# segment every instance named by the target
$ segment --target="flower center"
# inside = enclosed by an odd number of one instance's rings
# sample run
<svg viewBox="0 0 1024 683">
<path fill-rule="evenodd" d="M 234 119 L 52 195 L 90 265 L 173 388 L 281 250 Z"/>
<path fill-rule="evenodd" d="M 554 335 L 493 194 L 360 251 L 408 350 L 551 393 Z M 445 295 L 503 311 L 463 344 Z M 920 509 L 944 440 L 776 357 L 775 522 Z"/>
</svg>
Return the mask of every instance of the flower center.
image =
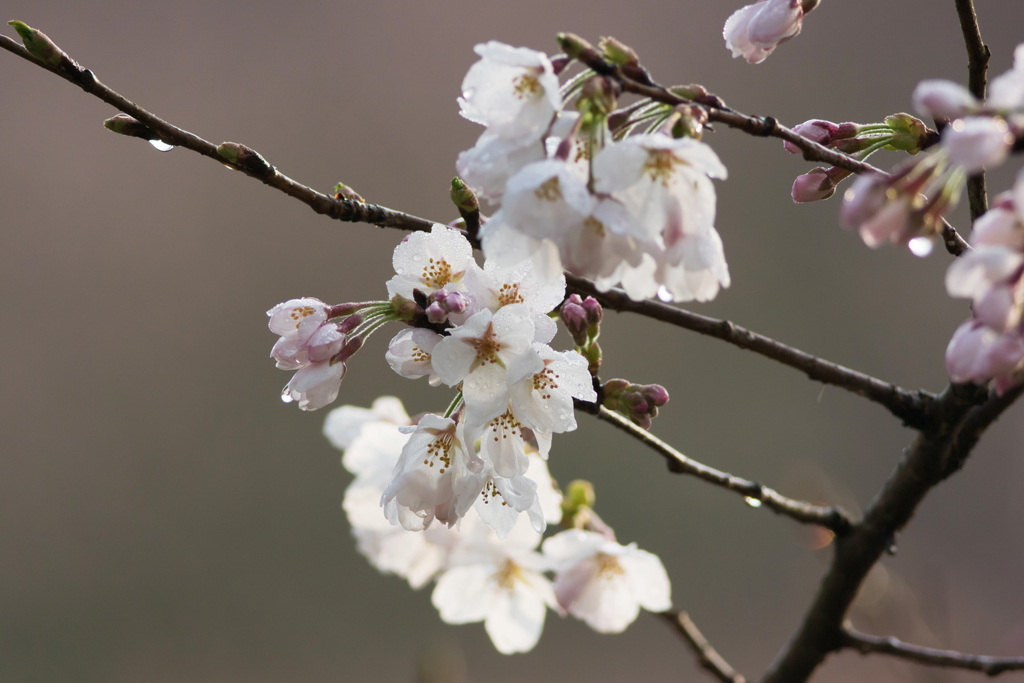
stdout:
<svg viewBox="0 0 1024 683">
<path fill-rule="evenodd" d="M 452 270 L 450 265 L 443 259 L 438 259 L 430 258 L 426 266 L 424 266 L 421 279 L 424 284 L 436 289 L 440 289 L 452 281 Z"/>
<path fill-rule="evenodd" d="M 431 360 L 431 354 L 425 351 L 419 346 L 415 346 L 411 354 L 411 357 L 413 361 L 424 363 L 429 363 Z"/>
<path fill-rule="evenodd" d="M 650 150 L 648 153 L 648 158 L 644 165 L 644 170 L 649 177 L 654 182 L 660 182 L 665 188 L 669 185 L 674 167 L 680 162 L 670 150 Z"/>
<path fill-rule="evenodd" d="M 520 99 L 537 99 L 543 95 L 543 89 L 536 74 L 531 72 L 527 72 L 513 79 L 513 84 L 515 95 Z"/>
<path fill-rule="evenodd" d="M 503 347 L 501 343 L 497 338 L 493 331 L 493 327 L 490 323 L 483 336 L 478 338 L 469 340 L 476 351 L 478 364 L 500 364 L 500 360 L 497 354 Z"/>
<path fill-rule="evenodd" d="M 500 491 L 495 486 L 492 480 L 488 479 L 486 484 L 482 492 L 482 499 L 484 504 L 487 504 L 496 497 L 502 497 Z M 505 507 L 507 504 L 503 499 L 500 504 Z"/>
<path fill-rule="evenodd" d="M 525 301 L 519 292 L 519 283 L 515 283 L 513 284 L 503 284 L 498 293 L 499 307 L 515 303 L 522 303 Z"/>
<path fill-rule="evenodd" d="M 315 313 L 315 309 L 310 306 L 296 307 L 291 311 L 290 316 L 295 322 L 296 329 L 298 329 L 303 319 Z"/>
<path fill-rule="evenodd" d="M 488 425 L 493 437 L 493 441 L 497 442 L 509 438 L 510 435 L 514 437 L 518 435 L 522 438 L 522 425 L 509 408 L 505 413 L 498 417 L 493 419 Z"/>
<path fill-rule="evenodd" d="M 426 457 L 422 463 L 432 468 L 436 460 L 441 462 L 439 474 L 444 474 L 447 468 L 451 467 L 451 453 L 454 443 L 454 436 L 453 431 L 449 430 L 439 434 L 427 447 Z"/>
<path fill-rule="evenodd" d="M 606 226 L 598 219 L 591 215 L 587 217 L 584 223 L 584 227 L 594 231 L 598 237 L 605 237 Z"/>
<path fill-rule="evenodd" d="M 533 389 L 541 393 L 541 399 L 549 399 L 551 396 L 551 391 L 559 388 L 557 381 L 560 376 L 549 368 L 546 368 L 540 372 L 534 375 L 532 381 Z"/>
<path fill-rule="evenodd" d="M 539 199 L 545 201 L 554 202 L 563 199 L 563 195 L 560 186 L 559 178 L 554 176 L 542 184 L 534 190 L 534 195 Z"/>
<path fill-rule="evenodd" d="M 521 568 L 510 559 L 506 559 L 498 572 L 494 575 L 494 579 L 499 588 L 503 589 L 510 593 L 513 591 L 516 580 L 520 578 L 522 573 Z"/>
<path fill-rule="evenodd" d="M 598 567 L 598 576 L 606 580 L 611 580 L 617 576 L 625 574 L 624 570 L 616 557 L 603 553 L 599 553 L 595 556 Z"/>
</svg>

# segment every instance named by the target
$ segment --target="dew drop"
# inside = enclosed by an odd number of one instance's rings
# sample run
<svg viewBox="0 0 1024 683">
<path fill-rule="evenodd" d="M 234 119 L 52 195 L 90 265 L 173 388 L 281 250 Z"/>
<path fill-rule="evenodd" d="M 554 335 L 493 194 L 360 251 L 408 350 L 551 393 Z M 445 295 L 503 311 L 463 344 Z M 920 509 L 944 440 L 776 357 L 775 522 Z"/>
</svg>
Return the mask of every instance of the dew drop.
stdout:
<svg viewBox="0 0 1024 683">
<path fill-rule="evenodd" d="M 762 506 L 762 501 L 756 498 L 750 497 L 745 497 L 745 501 L 749 506 L 754 508 L 758 508 Z"/>
<path fill-rule="evenodd" d="M 148 141 L 153 147 L 159 151 L 163 152 L 167 152 L 174 148 L 174 145 L 170 145 L 158 139 L 150 140 Z"/>
<path fill-rule="evenodd" d="M 419 254 L 414 254 L 412 258 L 413 258 L 413 261 L 418 262 L 422 260 L 422 256 Z"/>
<path fill-rule="evenodd" d="M 400 267 L 398 267 L 394 270 L 396 270 L 396 274 L 401 275 L 403 275 L 405 271 L 404 272 L 404 268 Z"/>
<path fill-rule="evenodd" d="M 664 286 L 660 286 L 657 293 L 658 298 L 662 301 L 667 303 L 673 301 L 673 296 L 671 292 Z"/>
<path fill-rule="evenodd" d="M 281 394 L 281 400 L 285 403 L 290 403 L 294 400 L 291 394 L 290 388 L 287 384 Z"/>
<path fill-rule="evenodd" d="M 920 236 L 914 238 L 909 241 L 908 246 L 911 252 L 916 256 L 923 258 L 929 256 L 934 246 L 931 237 Z"/>
</svg>

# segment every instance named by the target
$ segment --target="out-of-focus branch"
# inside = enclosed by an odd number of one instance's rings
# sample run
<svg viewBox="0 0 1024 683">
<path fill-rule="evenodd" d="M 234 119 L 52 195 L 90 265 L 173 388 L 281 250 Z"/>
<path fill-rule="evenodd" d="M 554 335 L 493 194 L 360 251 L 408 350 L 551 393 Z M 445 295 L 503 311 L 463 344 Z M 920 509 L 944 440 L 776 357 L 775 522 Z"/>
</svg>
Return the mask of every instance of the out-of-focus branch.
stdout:
<svg viewBox="0 0 1024 683">
<path fill-rule="evenodd" d="M 595 413 L 599 419 L 609 423 L 658 452 L 666 461 L 671 472 L 694 476 L 702 480 L 759 502 L 774 511 L 802 523 L 817 525 L 828 529 L 840 537 L 847 533 L 855 523 L 849 513 L 837 506 L 823 507 L 788 498 L 757 482 L 742 479 L 694 461 L 657 437 L 616 413 L 601 406 Z"/>
<path fill-rule="evenodd" d="M 799 370 L 813 380 L 845 389 L 882 405 L 907 425 L 915 427 L 926 426 L 932 419 L 933 394 L 922 391 L 912 392 L 857 371 L 827 361 L 726 321 L 708 317 L 654 301 L 634 301 L 623 291 L 616 288 L 603 293 L 588 279 L 566 274 L 568 289 L 583 296 L 592 296 L 604 306 L 617 311 L 635 313 L 725 341 L 740 348 L 749 350 Z"/>
<path fill-rule="evenodd" d="M 762 683 L 803 683 L 829 654 L 844 647 L 843 620 L 867 573 L 885 551 L 893 545 L 896 535 L 908 522 L 927 493 L 962 465 L 981 432 L 993 422 L 1023 391 L 1019 389 L 1000 396 L 987 396 L 985 389 L 969 385 L 950 385 L 937 399 L 937 414 L 942 418 L 931 429 L 918 434 L 879 494 L 868 508 L 862 520 L 845 536 L 836 539 L 833 561 L 798 631 L 780 653 L 762 679 Z"/>
<path fill-rule="evenodd" d="M 1024 657 L 996 657 L 966 654 L 955 651 L 927 648 L 902 642 L 894 637 L 881 637 L 860 633 L 847 624 L 842 631 L 842 647 L 858 650 L 862 654 L 887 654 L 930 666 L 965 669 L 981 672 L 989 676 L 995 676 L 1003 672 L 1024 670 Z"/>
<path fill-rule="evenodd" d="M 263 171 L 249 169 L 231 162 L 218 153 L 216 145 L 169 123 L 145 110 L 100 82 L 90 70 L 80 67 L 72 61 L 55 66 L 41 62 L 31 55 L 27 49 L 8 37 L 0 35 L 0 47 L 76 85 L 114 107 L 138 120 L 158 135 L 162 142 L 191 150 L 248 175 L 305 203 L 318 213 L 347 222 L 363 222 L 385 227 L 407 230 L 429 231 L 433 225 L 430 221 L 373 204 L 347 199 L 337 199 L 312 189 L 285 176 L 271 166 Z"/>
<path fill-rule="evenodd" d="M 678 612 L 668 611 L 657 614 L 675 629 L 695 653 L 701 666 L 723 683 L 746 683 L 745 677 L 733 669 L 709 643 L 690 618 L 687 613 L 683 611 Z"/>
<path fill-rule="evenodd" d="M 955 0 L 956 7 L 968 57 L 968 88 L 978 100 L 985 100 L 987 85 L 987 70 L 991 52 L 982 39 L 973 0 Z M 972 222 L 986 211 L 988 207 L 985 173 L 983 171 L 970 177 L 967 182 L 967 192 Z"/>
</svg>

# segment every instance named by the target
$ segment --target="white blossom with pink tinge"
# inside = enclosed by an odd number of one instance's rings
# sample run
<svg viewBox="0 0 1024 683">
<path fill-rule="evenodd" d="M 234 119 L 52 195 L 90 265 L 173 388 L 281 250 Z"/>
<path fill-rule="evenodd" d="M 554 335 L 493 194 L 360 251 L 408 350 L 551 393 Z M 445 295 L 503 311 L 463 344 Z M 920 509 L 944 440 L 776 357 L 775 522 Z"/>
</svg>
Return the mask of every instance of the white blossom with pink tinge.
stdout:
<svg viewBox="0 0 1024 683">
<path fill-rule="evenodd" d="M 539 640 L 548 608 L 562 613 L 550 582 L 542 573 L 548 568 L 544 557 L 534 551 L 541 538 L 522 518 L 505 540 L 499 540 L 495 533 L 477 521 L 468 518 L 461 531 L 462 543 L 452 554 L 449 568 L 438 578 L 431 600 L 445 623 L 462 624 L 483 621 L 488 634 L 499 653 L 508 654 L 530 651 Z"/>
<path fill-rule="evenodd" d="M 413 299 L 413 291 L 418 290 L 427 295 L 431 294 L 446 287 L 459 286 L 467 269 L 476 266 L 472 253 L 472 248 L 464 234 L 457 230 L 435 223 L 430 232 L 415 232 L 405 238 L 396 248 L 393 255 L 393 264 L 396 275 L 387 282 L 388 297 L 399 295 L 407 299 Z"/>
<path fill-rule="evenodd" d="M 1024 340 L 1019 329 L 1008 332 L 1000 332 L 991 328 L 976 320 L 971 320 L 962 324 L 953 335 L 946 350 L 946 366 L 952 380 L 959 383 L 968 382 L 984 384 L 993 379 L 1004 386 L 1009 384 L 1013 374 L 1021 365 L 1024 355 Z"/>
<path fill-rule="evenodd" d="M 559 603 L 567 612 L 584 621 L 593 629 L 602 633 L 617 633 L 626 629 L 638 616 L 641 607 L 650 611 L 661 612 L 672 608 L 670 583 L 663 565 L 657 556 L 637 548 L 635 544 L 623 546 L 599 533 L 571 528 L 543 541 L 542 550 L 557 572 L 554 587 Z"/>
<path fill-rule="evenodd" d="M 496 40 L 473 47 L 481 59 L 471 67 L 462 84 L 461 113 L 465 118 L 488 127 L 488 132 L 511 144 L 518 146 L 538 141 L 548 129 L 555 114 L 562 106 L 559 81 L 550 61 L 544 53 L 521 47 L 513 47 Z"/>
<path fill-rule="evenodd" d="M 942 133 L 941 145 L 948 154 L 951 164 L 963 166 L 965 171 L 970 174 L 999 165 L 1006 159 L 1015 140 L 1005 120 L 998 117 L 972 116 L 953 121 Z"/>
<path fill-rule="evenodd" d="M 268 326 L 273 333 L 280 335 L 271 352 L 271 357 L 275 359 L 277 367 L 281 369 L 298 369 L 310 363 L 307 350 L 310 339 L 327 319 L 328 315 L 326 305 L 318 299 L 312 298 L 291 299 L 275 306 L 266 313 L 269 317 Z"/>
<path fill-rule="evenodd" d="M 759 2 L 743 7 L 732 14 L 725 23 L 723 30 L 723 37 L 734 58 L 742 56 L 748 63 L 757 64 L 765 60 L 777 46 L 791 39 L 800 33 L 805 13 L 802 0 L 760 0 Z"/>
<path fill-rule="evenodd" d="M 441 341 L 442 336 L 431 330 L 422 328 L 411 328 L 400 331 L 390 342 L 385 357 L 391 368 L 398 374 L 404 377 L 416 379 L 427 375 L 429 386 L 440 386 L 441 380 L 432 364 L 432 354 L 436 346 Z"/>
<path fill-rule="evenodd" d="M 432 355 L 432 365 L 443 383 L 453 387 L 461 383 L 466 409 L 466 419 L 473 425 L 481 425 L 503 413 L 508 407 L 510 386 L 543 369 L 544 365 L 533 346 L 535 333 L 531 311 L 524 303 L 514 303 L 502 307 L 495 313 L 485 309 L 474 315 L 463 325 L 455 328 L 437 344 Z"/>
<path fill-rule="evenodd" d="M 494 314 L 504 306 L 518 303 L 523 304 L 531 311 L 535 332 L 534 342 L 546 343 L 551 341 L 557 331 L 557 324 L 548 314 L 565 300 L 565 277 L 560 273 L 553 281 L 535 275 L 533 263 L 527 260 L 510 267 L 501 267 L 496 261 L 487 260 L 483 269 L 467 270 L 466 281 L 467 294 L 471 300 L 471 308 L 474 313 L 487 308 Z"/>
</svg>

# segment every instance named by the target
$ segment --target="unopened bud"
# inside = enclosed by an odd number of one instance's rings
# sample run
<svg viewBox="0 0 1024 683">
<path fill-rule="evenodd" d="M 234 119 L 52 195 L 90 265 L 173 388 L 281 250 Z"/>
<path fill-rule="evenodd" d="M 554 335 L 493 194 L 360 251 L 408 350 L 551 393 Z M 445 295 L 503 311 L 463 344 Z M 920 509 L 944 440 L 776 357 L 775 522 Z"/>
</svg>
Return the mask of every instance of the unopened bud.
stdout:
<svg viewBox="0 0 1024 683">
<path fill-rule="evenodd" d="M 906 113 L 899 113 L 886 117 L 885 123 L 894 133 L 886 149 L 905 151 L 911 154 L 915 154 L 920 151 L 924 142 L 928 139 L 929 129 L 921 120 Z"/>
<path fill-rule="evenodd" d="M 588 362 L 588 370 L 592 376 L 598 376 L 602 362 L 602 352 L 600 346 L 597 341 L 591 341 L 586 347 L 583 354 Z"/>
<path fill-rule="evenodd" d="M 666 125 L 666 130 L 675 138 L 687 137 L 697 139 L 701 139 L 704 127 L 708 118 L 707 112 L 704 108 L 691 105 L 678 105 L 671 116 Z"/>
<path fill-rule="evenodd" d="M 103 125 L 108 130 L 123 135 L 140 138 L 146 140 L 159 140 L 160 138 L 158 134 L 150 128 L 136 119 L 128 115 L 121 113 L 104 121 Z"/>
<path fill-rule="evenodd" d="M 576 346 L 580 348 L 586 347 L 589 342 L 588 333 L 588 318 L 586 310 L 583 307 L 579 296 L 574 294 L 570 298 L 562 307 L 561 314 L 561 318 L 567 330 L 571 336 Z"/>
<path fill-rule="evenodd" d="M 350 187 L 343 183 L 339 182 L 334 186 L 334 199 L 344 199 L 366 203 L 365 200 L 360 194 Z"/>
<path fill-rule="evenodd" d="M 610 380 L 604 384 L 603 389 L 604 400 L 603 404 L 605 408 L 617 412 L 644 429 L 650 429 L 652 419 L 658 415 L 658 408 L 663 406 L 670 400 L 667 390 L 659 385 L 640 385 L 628 383 L 624 380 Z"/>
<path fill-rule="evenodd" d="M 8 25 L 13 26 L 21 38 L 25 47 L 32 56 L 46 64 L 56 66 L 60 64 L 62 60 L 67 58 L 64 52 L 48 37 L 44 33 L 30 27 L 22 21 L 9 21 Z"/>
<path fill-rule="evenodd" d="M 585 51 L 595 52 L 594 47 L 587 41 L 573 33 L 557 33 L 556 39 L 560 47 L 567 56 L 573 59 L 578 59 Z"/>
<path fill-rule="evenodd" d="M 582 508 L 593 509 L 596 498 L 594 488 L 590 482 L 585 480 L 574 480 L 568 484 L 562 501 L 563 521 L 564 526 L 573 526 L 575 518 Z"/>
<path fill-rule="evenodd" d="M 628 65 L 635 66 L 639 66 L 639 58 L 634 49 L 626 45 L 613 37 L 605 37 L 600 40 L 599 45 L 605 56 L 610 62 L 623 66 Z"/>
<path fill-rule="evenodd" d="M 818 167 L 805 174 L 798 176 L 794 182 L 791 194 L 794 203 L 803 203 L 827 199 L 833 195 L 839 182 L 850 175 L 850 171 L 834 167 L 828 168 Z"/>
<path fill-rule="evenodd" d="M 241 169 L 258 176 L 272 175 L 275 171 L 274 167 L 268 162 L 256 151 L 242 144 L 231 142 L 225 142 L 217 147 L 217 153 L 227 161 Z"/>
<path fill-rule="evenodd" d="M 438 298 L 439 303 L 449 312 L 459 314 L 465 312 L 468 306 L 468 302 L 465 296 L 459 292 L 445 292 L 443 296 Z"/>
<path fill-rule="evenodd" d="M 606 116 L 616 108 L 616 86 L 611 80 L 603 76 L 594 76 L 586 81 L 580 93 L 578 104 L 580 111 L 584 113 L 588 112 Z"/>
<path fill-rule="evenodd" d="M 423 309 L 414 301 L 401 296 L 397 295 L 390 300 L 391 307 L 396 319 L 408 323 L 413 323 L 418 317 L 423 315 Z"/>
<path fill-rule="evenodd" d="M 446 311 L 442 305 L 435 301 L 426 308 L 426 314 L 428 321 L 434 324 L 442 323 L 446 321 L 448 316 L 448 311 Z"/>
<path fill-rule="evenodd" d="M 479 201 L 473 190 L 459 177 L 454 177 L 451 182 L 450 196 L 452 201 L 461 213 L 466 213 L 479 210 Z"/>
</svg>

